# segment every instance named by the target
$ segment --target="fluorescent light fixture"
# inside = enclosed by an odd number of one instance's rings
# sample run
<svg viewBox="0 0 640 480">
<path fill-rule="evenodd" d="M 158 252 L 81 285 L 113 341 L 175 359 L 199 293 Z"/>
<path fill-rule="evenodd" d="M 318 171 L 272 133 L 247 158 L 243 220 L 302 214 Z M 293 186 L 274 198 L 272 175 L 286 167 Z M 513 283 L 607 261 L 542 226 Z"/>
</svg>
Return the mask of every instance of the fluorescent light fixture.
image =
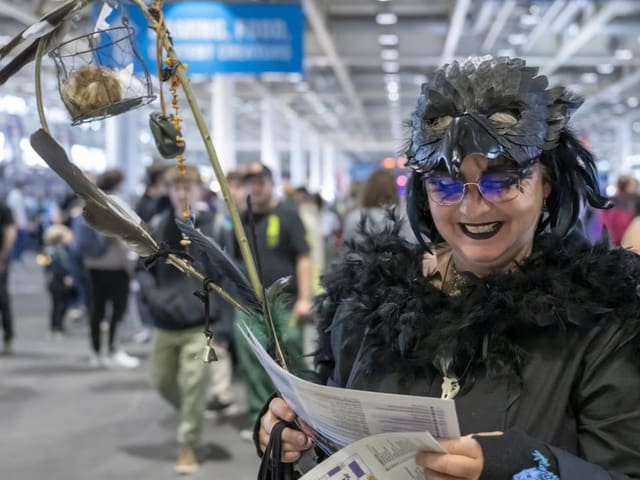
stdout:
<svg viewBox="0 0 640 480">
<path fill-rule="evenodd" d="M 386 88 L 389 93 L 394 92 L 398 92 L 399 90 L 399 84 L 395 82 L 389 82 L 388 84 L 387 82 Z"/>
<path fill-rule="evenodd" d="M 398 45 L 398 36 L 395 34 L 381 34 L 378 38 L 378 43 L 383 46 L 394 46 Z"/>
<path fill-rule="evenodd" d="M 522 15 L 520 18 L 520 25 L 524 27 L 529 27 L 537 25 L 539 23 L 539 19 L 536 15 L 532 15 L 530 14 L 528 15 Z"/>
<path fill-rule="evenodd" d="M 610 64 L 598 64 L 596 67 L 597 72 L 601 74 L 606 75 L 613 73 L 615 69 L 614 65 Z"/>
<path fill-rule="evenodd" d="M 575 23 L 570 24 L 566 29 L 566 33 L 570 36 L 575 36 L 580 32 L 580 28 L 578 24 L 574 22 Z"/>
<path fill-rule="evenodd" d="M 628 98 L 627 98 L 626 102 L 628 107 L 633 109 L 637 108 L 640 104 L 640 99 L 637 97 L 633 96 Z"/>
<path fill-rule="evenodd" d="M 383 71 L 386 73 L 397 73 L 399 70 L 399 64 L 396 62 L 384 62 L 382 66 Z"/>
<path fill-rule="evenodd" d="M 508 42 L 512 45 L 522 45 L 526 43 L 527 39 L 527 35 L 518 33 L 519 34 L 509 34 L 507 40 L 508 38 Z"/>
<path fill-rule="evenodd" d="M 399 56 L 399 53 L 397 49 L 382 49 L 381 52 L 381 56 L 382 60 L 387 61 L 394 61 L 398 60 Z"/>
<path fill-rule="evenodd" d="M 399 92 L 390 92 L 389 91 L 388 96 L 389 101 L 394 102 L 395 102 L 399 100 Z"/>
<path fill-rule="evenodd" d="M 514 49 L 501 49 L 497 51 L 499 57 L 500 56 L 513 57 L 517 54 L 516 53 Z"/>
<path fill-rule="evenodd" d="M 376 15 L 376 23 L 380 25 L 393 25 L 397 23 L 397 16 L 395 13 L 385 12 L 381 12 Z"/>
<path fill-rule="evenodd" d="M 598 75 L 596 73 L 592 72 L 586 72 L 588 73 L 583 73 L 580 78 L 582 83 L 588 84 L 592 84 L 597 83 L 598 79 Z"/>
<path fill-rule="evenodd" d="M 632 50 L 628 49 L 619 49 L 614 52 L 614 55 L 617 60 L 626 61 L 630 60 L 633 58 L 633 54 Z"/>
<path fill-rule="evenodd" d="M 400 75 L 391 73 L 389 74 L 385 74 L 384 77 L 385 82 L 399 82 L 399 76 Z"/>
</svg>

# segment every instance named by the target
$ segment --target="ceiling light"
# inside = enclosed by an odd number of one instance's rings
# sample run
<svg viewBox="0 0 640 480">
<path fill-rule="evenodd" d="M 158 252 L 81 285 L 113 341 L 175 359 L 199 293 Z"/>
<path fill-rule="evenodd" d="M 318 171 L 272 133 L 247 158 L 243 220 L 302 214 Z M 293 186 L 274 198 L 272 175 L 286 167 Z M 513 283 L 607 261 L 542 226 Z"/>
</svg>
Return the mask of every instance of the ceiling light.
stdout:
<svg viewBox="0 0 640 480">
<path fill-rule="evenodd" d="M 610 64 L 598 64 L 596 67 L 597 72 L 601 74 L 606 75 L 613 73 L 615 69 L 614 65 Z"/>
<path fill-rule="evenodd" d="M 388 74 L 384 75 L 384 78 L 385 82 L 398 82 L 399 80 L 399 75 L 390 73 L 391 74 Z"/>
<path fill-rule="evenodd" d="M 628 98 L 627 98 L 626 102 L 628 107 L 633 109 L 637 108 L 640 104 L 640 99 L 637 97 L 633 96 Z"/>
<path fill-rule="evenodd" d="M 597 83 L 598 79 L 598 75 L 596 73 L 592 72 L 589 72 L 582 74 L 580 78 L 582 83 L 590 84 Z"/>
<path fill-rule="evenodd" d="M 383 46 L 396 46 L 398 43 L 398 36 L 395 34 L 381 34 L 378 38 L 378 43 Z"/>
<path fill-rule="evenodd" d="M 514 49 L 501 49 L 497 51 L 499 57 L 503 57 L 501 56 L 508 57 L 513 57 L 517 54 L 516 53 Z"/>
<path fill-rule="evenodd" d="M 394 61 L 398 60 L 399 56 L 399 53 L 397 49 L 385 49 L 381 50 L 381 56 L 382 60 L 387 61 Z"/>
<path fill-rule="evenodd" d="M 394 102 L 395 102 L 399 100 L 399 92 L 390 92 L 389 91 L 388 96 L 389 101 Z"/>
<path fill-rule="evenodd" d="M 397 16 L 395 13 L 385 12 L 381 12 L 376 15 L 376 23 L 380 25 L 393 25 L 397 23 Z"/>
<path fill-rule="evenodd" d="M 631 60 L 633 57 L 633 52 L 629 49 L 619 49 L 614 52 L 614 55 L 617 60 L 626 61 Z"/>
<path fill-rule="evenodd" d="M 386 73 L 397 73 L 399 70 L 399 64 L 396 62 L 384 62 L 382 66 L 383 71 Z"/>
<path fill-rule="evenodd" d="M 522 15 L 520 18 L 520 25 L 524 27 L 529 27 L 537 25 L 539 22 L 539 18 L 535 15 L 530 14 L 532 15 Z"/>
<path fill-rule="evenodd" d="M 578 24 L 576 23 L 571 23 L 566 29 L 566 33 L 570 36 L 575 36 L 580 32 L 580 28 Z"/>
<path fill-rule="evenodd" d="M 389 2 L 392 0 L 377 0 L 382 3 Z"/>
<path fill-rule="evenodd" d="M 389 93 L 394 92 L 398 92 L 399 90 L 399 84 L 395 82 L 388 82 L 386 86 L 387 90 Z"/>
<path fill-rule="evenodd" d="M 527 39 L 527 35 L 523 34 L 509 34 L 508 37 L 508 42 L 512 45 L 522 45 L 526 43 Z"/>
</svg>

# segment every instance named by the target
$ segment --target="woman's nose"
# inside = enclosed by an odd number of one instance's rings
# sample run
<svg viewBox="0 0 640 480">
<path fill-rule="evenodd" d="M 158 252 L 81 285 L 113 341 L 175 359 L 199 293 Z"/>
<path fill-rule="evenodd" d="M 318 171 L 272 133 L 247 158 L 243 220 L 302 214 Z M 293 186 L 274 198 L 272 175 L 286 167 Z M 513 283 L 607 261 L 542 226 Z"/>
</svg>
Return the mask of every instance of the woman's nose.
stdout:
<svg viewBox="0 0 640 480">
<path fill-rule="evenodd" d="M 482 196 L 478 187 L 476 184 L 466 184 L 464 195 L 459 207 L 461 212 L 466 216 L 464 217 L 472 218 L 487 211 L 490 207 L 489 202 Z"/>
</svg>

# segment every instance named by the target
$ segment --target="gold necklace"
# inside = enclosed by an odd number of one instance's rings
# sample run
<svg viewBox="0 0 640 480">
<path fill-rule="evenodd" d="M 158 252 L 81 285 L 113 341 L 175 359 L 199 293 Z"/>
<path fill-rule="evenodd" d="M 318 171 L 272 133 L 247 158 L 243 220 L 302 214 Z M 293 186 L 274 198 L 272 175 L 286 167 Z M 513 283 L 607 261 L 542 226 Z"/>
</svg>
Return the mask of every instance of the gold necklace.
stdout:
<svg viewBox="0 0 640 480">
<path fill-rule="evenodd" d="M 462 287 L 464 283 L 464 278 L 462 274 L 458 272 L 453 263 L 453 255 L 451 255 L 448 260 L 442 282 L 442 289 L 447 295 L 451 296 L 455 296 L 460 295 Z"/>
</svg>

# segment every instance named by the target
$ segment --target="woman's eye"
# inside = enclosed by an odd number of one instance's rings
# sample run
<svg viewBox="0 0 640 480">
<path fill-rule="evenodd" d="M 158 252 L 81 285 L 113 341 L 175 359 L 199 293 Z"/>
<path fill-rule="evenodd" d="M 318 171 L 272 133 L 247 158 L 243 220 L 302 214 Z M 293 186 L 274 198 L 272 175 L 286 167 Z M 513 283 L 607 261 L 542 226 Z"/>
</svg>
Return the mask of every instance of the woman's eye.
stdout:
<svg viewBox="0 0 640 480">
<path fill-rule="evenodd" d="M 499 127 L 506 128 L 512 127 L 518 123 L 518 118 L 513 114 L 509 112 L 496 112 L 489 116 L 489 120 L 494 124 Z"/>
<path fill-rule="evenodd" d="M 432 129 L 436 131 L 443 131 L 447 129 L 453 119 L 453 117 L 449 115 L 447 115 L 440 117 L 426 120 L 427 125 Z"/>
</svg>

